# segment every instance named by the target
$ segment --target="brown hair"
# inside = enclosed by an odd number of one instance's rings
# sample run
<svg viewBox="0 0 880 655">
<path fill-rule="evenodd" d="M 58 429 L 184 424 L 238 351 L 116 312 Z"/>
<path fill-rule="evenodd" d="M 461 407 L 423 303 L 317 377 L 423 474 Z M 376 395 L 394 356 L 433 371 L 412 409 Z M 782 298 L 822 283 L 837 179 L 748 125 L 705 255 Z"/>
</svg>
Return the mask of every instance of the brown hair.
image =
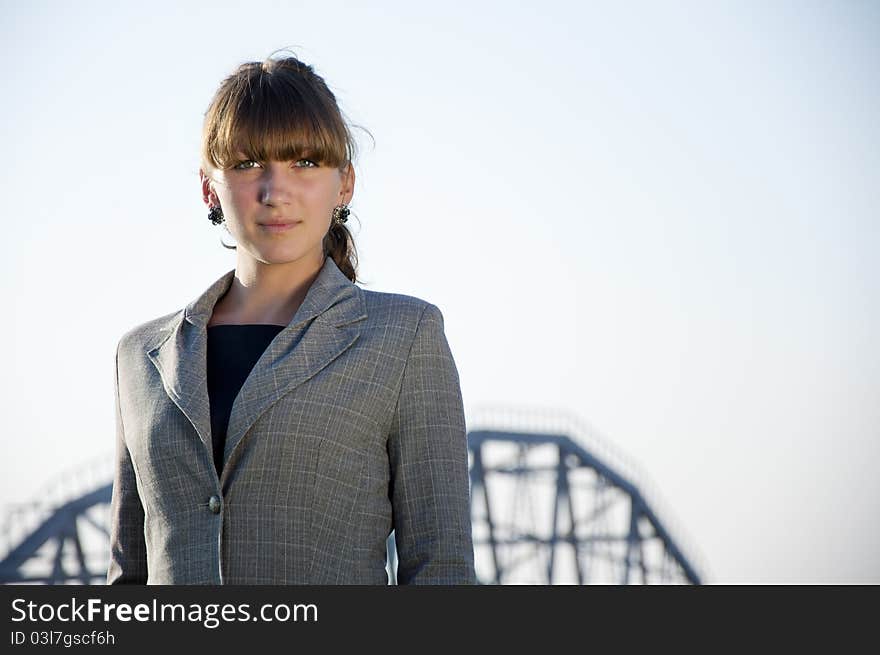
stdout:
<svg viewBox="0 0 880 655">
<path fill-rule="evenodd" d="M 307 157 L 321 164 L 335 166 L 341 171 L 352 165 L 356 152 L 356 145 L 347 122 L 327 84 L 311 67 L 293 56 L 243 64 L 221 84 L 205 114 L 201 151 L 202 168 L 207 172 L 212 168 L 228 168 L 238 162 L 240 152 L 257 161 L 277 160 L 284 161 Z M 331 226 L 324 238 L 324 252 L 331 257 L 348 279 L 356 281 L 357 255 L 352 236 L 346 225 L 331 221 Z"/>
</svg>

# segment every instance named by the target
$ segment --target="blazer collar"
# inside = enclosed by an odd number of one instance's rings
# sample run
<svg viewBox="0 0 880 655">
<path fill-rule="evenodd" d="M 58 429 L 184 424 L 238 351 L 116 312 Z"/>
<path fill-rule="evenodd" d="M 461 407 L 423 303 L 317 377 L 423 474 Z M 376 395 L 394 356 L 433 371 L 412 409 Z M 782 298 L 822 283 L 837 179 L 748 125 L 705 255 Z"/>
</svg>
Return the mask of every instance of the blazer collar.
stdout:
<svg viewBox="0 0 880 655">
<path fill-rule="evenodd" d="M 365 305 L 360 289 L 343 274 L 331 257 L 326 257 L 319 273 L 309 289 L 301 305 L 288 324 L 288 328 L 297 326 L 318 316 L 331 309 L 335 311 L 324 319 L 340 325 L 366 317 Z M 197 327 L 205 328 L 219 299 L 230 289 L 236 271 L 231 270 L 218 279 L 204 292 L 184 308 L 184 320 Z"/>
<path fill-rule="evenodd" d="M 278 334 L 254 366 L 233 404 L 228 427 L 224 455 L 223 481 L 237 458 L 236 447 L 259 417 L 276 401 L 316 374 L 350 347 L 359 337 L 361 320 L 367 316 L 363 291 L 344 276 L 331 257 L 326 257 L 323 266 L 289 324 Z M 234 270 L 223 275 L 173 319 L 161 333 L 161 342 L 147 346 L 147 355 L 159 371 L 165 391 L 190 421 L 211 455 L 212 448 L 206 368 L 207 352 L 207 325 L 216 303 L 230 287 L 234 277 Z M 292 356 L 295 347 L 300 356 Z"/>
</svg>

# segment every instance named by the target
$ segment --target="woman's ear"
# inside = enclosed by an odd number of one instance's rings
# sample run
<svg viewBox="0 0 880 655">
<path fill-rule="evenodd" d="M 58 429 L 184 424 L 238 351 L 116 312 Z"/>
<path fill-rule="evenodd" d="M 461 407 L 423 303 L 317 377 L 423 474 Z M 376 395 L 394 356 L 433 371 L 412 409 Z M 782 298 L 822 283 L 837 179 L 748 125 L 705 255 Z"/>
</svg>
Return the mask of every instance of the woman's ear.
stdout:
<svg viewBox="0 0 880 655">
<path fill-rule="evenodd" d="M 342 198 L 342 202 L 345 204 L 350 204 L 354 192 L 355 180 L 355 171 L 351 162 L 348 162 L 345 169 L 341 170 L 342 186 L 341 190 Z"/>
<path fill-rule="evenodd" d="M 219 201 L 213 189 L 211 178 L 207 176 L 203 169 L 199 169 L 199 174 L 201 183 L 203 199 L 204 203 L 209 207 L 215 206 L 219 205 Z"/>
</svg>

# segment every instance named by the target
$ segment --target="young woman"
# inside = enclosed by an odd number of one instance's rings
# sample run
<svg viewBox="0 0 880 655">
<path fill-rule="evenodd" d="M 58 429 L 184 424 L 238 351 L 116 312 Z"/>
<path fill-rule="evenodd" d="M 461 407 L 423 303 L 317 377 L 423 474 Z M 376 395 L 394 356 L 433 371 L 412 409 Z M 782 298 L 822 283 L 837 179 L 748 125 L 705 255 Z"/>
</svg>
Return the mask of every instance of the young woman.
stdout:
<svg viewBox="0 0 880 655">
<path fill-rule="evenodd" d="M 117 459 L 111 507 L 111 556 L 108 583 L 193 584 L 386 584 L 386 538 L 395 531 L 398 583 L 474 584 L 465 424 L 458 376 L 438 307 L 414 297 L 363 290 L 356 285 L 356 257 L 346 224 L 355 182 L 352 134 L 323 78 L 291 56 L 242 65 L 222 83 L 206 113 L 202 147 L 201 187 L 211 223 L 224 225 L 237 242 L 236 265 L 185 308 L 132 329 L 121 338 L 117 351 Z"/>
</svg>

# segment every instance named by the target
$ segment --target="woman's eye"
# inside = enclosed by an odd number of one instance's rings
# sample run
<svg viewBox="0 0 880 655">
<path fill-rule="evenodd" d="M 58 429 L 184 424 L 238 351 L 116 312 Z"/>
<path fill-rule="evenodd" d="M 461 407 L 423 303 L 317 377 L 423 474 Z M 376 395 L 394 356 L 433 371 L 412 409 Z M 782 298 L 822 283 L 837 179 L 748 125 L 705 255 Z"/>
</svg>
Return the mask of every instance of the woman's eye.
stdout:
<svg viewBox="0 0 880 655">
<path fill-rule="evenodd" d="M 248 170 L 256 168 L 262 168 L 262 166 L 257 160 L 243 160 L 233 166 L 234 169 L 239 170 Z M 301 159 L 294 163 L 295 167 L 302 168 L 311 168 L 316 167 L 319 165 L 311 159 Z"/>
</svg>

